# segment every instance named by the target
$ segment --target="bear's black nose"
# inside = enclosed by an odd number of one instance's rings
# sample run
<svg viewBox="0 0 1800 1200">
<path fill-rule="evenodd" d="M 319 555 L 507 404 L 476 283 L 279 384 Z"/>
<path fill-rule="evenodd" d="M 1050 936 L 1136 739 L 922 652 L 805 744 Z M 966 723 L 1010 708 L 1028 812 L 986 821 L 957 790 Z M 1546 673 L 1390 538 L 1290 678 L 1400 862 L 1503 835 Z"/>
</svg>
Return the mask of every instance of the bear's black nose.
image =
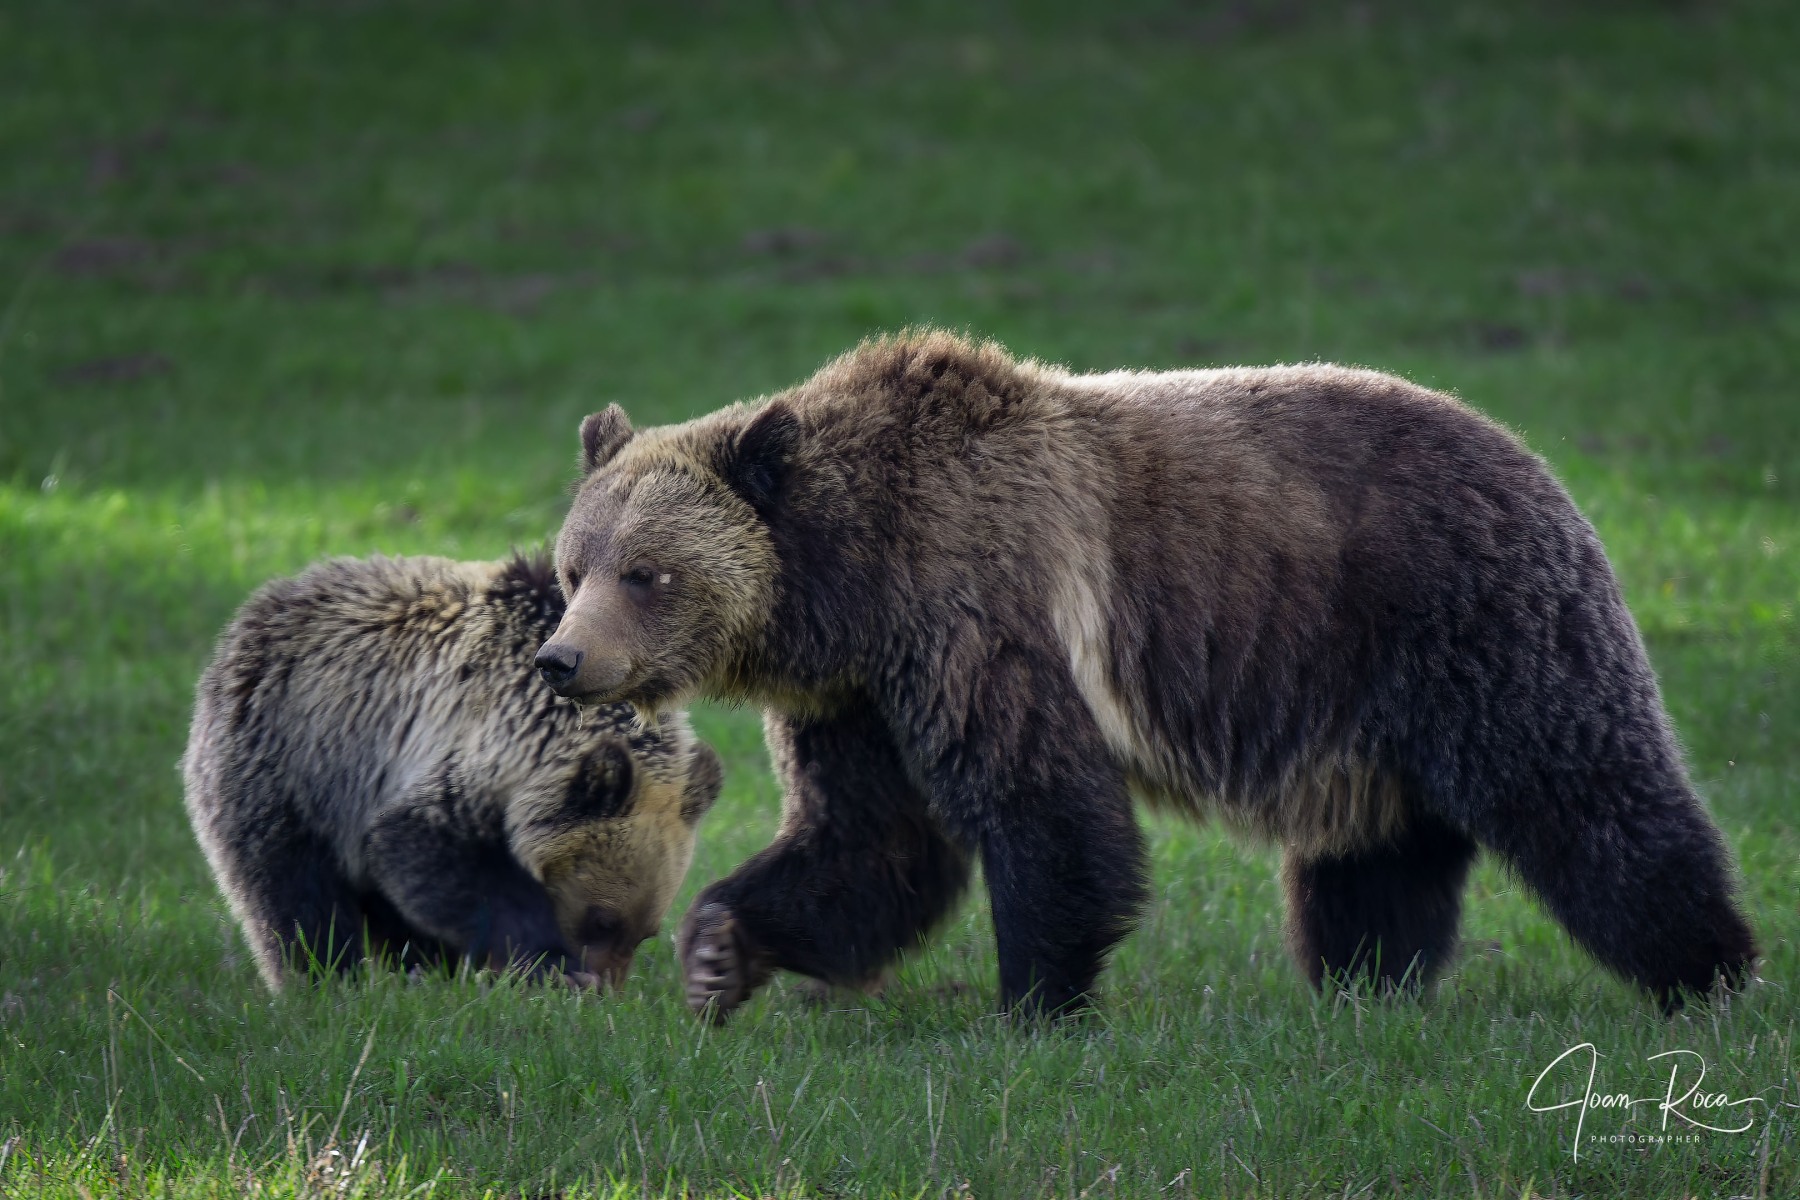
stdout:
<svg viewBox="0 0 1800 1200">
<path fill-rule="evenodd" d="M 548 643 L 542 646 L 535 657 L 534 662 L 544 680 L 553 688 L 560 689 L 574 679 L 584 658 L 583 652 L 562 644 Z"/>
</svg>

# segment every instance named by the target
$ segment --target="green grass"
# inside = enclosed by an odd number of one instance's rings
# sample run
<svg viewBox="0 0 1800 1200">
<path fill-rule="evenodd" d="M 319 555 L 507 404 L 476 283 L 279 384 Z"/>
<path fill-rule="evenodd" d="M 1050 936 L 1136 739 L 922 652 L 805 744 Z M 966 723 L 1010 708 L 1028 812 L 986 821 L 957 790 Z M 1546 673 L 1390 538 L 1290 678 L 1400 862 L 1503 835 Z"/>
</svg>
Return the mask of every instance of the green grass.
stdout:
<svg viewBox="0 0 1800 1200">
<path fill-rule="evenodd" d="M 23 1195 L 678 1195 L 1791 1196 L 1800 1193 L 1794 944 L 1800 885 L 1800 113 L 1792 91 L 1800 12 L 1782 3 L 1118 6 L 696 6 L 685 20 L 645 5 L 19 3 L 0 8 L 0 918 L 0 1192 Z M 1651 647 L 1698 780 L 1742 861 L 1768 981 L 1722 1010 L 1665 1021 L 1589 961 L 1491 864 L 1472 887 L 1462 961 L 1423 1005 L 1309 995 L 1281 953 L 1273 855 L 1185 825 L 1155 826 L 1156 901 L 1108 974 L 1099 1017 L 1078 1029 L 1033 1033 L 994 1018 L 992 935 L 976 902 L 879 999 L 813 1003 L 781 982 L 720 1031 L 682 1012 L 666 937 L 616 1001 L 470 979 L 414 985 L 392 976 L 268 997 L 184 827 L 176 771 L 194 679 L 235 604 L 259 581 L 326 553 L 437 552 L 476 558 L 547 538 L 561 519 L 579 415 L 618 399 L 642 425 L 788 384 L 862 335 L 916 321 L 968 328 L 1078 369 L 1340 358 L 1448 388 L 1517 429 L 1559 472 L 1602 532 Z M 1753 1131 L 1661 1146 L 1573 1144 L 1573 1120 L 1525 1110 L 1531 1079 L 1580 1041 L 1600 1050 L 1599 1087 L 1659 1095 L 1658 1051 L 1703 1053 L 1711 1088 L 1764 1098 Z M 730 775 L 682 900 L 768 839 L 778 802 L 751 712 L 701 711 Z M 1590 1115 L 1588 1133 L 1654 1128 L 1650 1107 Z"/>
</svg>

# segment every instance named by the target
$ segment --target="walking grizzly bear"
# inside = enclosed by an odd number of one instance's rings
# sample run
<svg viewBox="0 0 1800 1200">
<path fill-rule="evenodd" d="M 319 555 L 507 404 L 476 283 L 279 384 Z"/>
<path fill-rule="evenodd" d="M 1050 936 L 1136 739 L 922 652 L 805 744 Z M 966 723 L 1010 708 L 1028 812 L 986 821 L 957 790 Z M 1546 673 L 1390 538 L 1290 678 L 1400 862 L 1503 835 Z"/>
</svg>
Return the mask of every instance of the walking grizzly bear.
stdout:
<svg viewBox="0 0 1800 1200">
<path fill-rule="evenodd" d="M 1041 1013 L 1077 1009 L 1145 901 L 1146 853 L 1128 793 L 1198 816 L 1209 812 L 1280 842 L 1292 952 L 1312 982 L 1362 976 L 1384 990 L 1419 986 L 1453 950 L 1465 877 L 1478 846 L 1499 854 L 1588 952 L 1666 1003 L 1744 976 L 1756 953 L 1721 838 L 1690 786 L 1643 646 L 1595 533 L 1545 466 L 1503 430 L 1451 399 L 1382 374 L 1322 365 L 1077 376 L 936 331 L 864 343 L 791 390 L 680 425 L 634 433 L 616 405 L 582 424 L 584 479 L 555 549 L 569 610 L 536 661 L 563 695 L 657 706 L 701 693 L 761 703 L 788 799 L 778 840 L 698 898 L 680 935 L 690 1003 L 722 1017 L 777 967 L 844 984 L 871 978 L 947 912 L 978 854 L 992 903 L 1003 1005 Z"/>
<path fill-rule="evenodd" d="M 272 989 L 308 959 L 341 971 L 359 959 L 364 946 L 410 966 L 460 957 L 496 968 L 512 965 L 586 984 L 622 980 L 639 942 L 655 933 L 690 863 L 697 822 L 717 797 L 720 763 L 679 714 L 645 728 L 623 704 L 580 711 L 545 688 L 530 666 L 531 651 L 557 624 L 564 608 L 546 555 L 489 563 L 461 563 L 439 558 L 336 559 L 263 587 L 242 607 L 202 677 L 183 770 L 189 819 Z"/>
</svg>

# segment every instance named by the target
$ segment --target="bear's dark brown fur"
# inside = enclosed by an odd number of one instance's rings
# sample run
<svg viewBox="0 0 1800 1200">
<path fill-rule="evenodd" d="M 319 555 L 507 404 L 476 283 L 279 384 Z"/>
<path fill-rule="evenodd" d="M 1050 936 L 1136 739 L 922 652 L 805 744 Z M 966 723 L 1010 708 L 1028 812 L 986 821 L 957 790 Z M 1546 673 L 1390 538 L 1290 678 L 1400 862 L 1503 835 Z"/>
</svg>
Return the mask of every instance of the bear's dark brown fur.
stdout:
<svg viewBox="0 0 1800 1200">
<path fill-rule="evenodd" d="M 762 703 L 788 801 L 776 843 L 701 895 L 682 933 L 692 1001 L 723 1013 L 775 967 L 849 984 L 872 977 L 947 912 L 978 854 L 994 908 L 1003 1003 L 1054 1012 L 1078 1006 L 1145 899 L 1145 850 L 1129 795 L 1260 832 L 1284 846 L 1290 945 L 1310 979 L 1363 975 L 1390 989 L 1426 980 L 1453 950 L 1464 877 L 1479 845 L 1498 853 L 1592 955 L 1666 1001 L 1743 977 L 1756 948 L 1734 900 L 1727 849 L 1689 784 L 1648 660 L 1597 537 L 1548 470 L 1505 431 L 1451 399 L 1385 375 L 1324 365 L 1077 376 L 937 332 L 866 343 L 775 398 L 635 435 L 617 406 L 583 424 L 585 479 L 556 549 L 570 610 L 538 662 L 564 694 L 658 705 L 701 693 Z"/>
<path fill-rule="evenodd" d="M 486 966 L 518 965 L 590 983 L 623 976 L 640 941 L 656 931 L 691 860 L 697 821 L 718 795 L 720 763 L 678 714 L 647 728 L 622 704 L 581 713 L 534 677 L 529 655 L 560 620 L 563 602 L 546 558 L 517 556 L 497 563 L 462 563 L 440 558 L 334 559 L 265 586 L 242 607 L 201 679 L 183 771 L 191 823 L 270 986 L 279 988 L 298 959 L 344 970 L 371 948 L 411 965 L 461 957 Z"/>
</svg>

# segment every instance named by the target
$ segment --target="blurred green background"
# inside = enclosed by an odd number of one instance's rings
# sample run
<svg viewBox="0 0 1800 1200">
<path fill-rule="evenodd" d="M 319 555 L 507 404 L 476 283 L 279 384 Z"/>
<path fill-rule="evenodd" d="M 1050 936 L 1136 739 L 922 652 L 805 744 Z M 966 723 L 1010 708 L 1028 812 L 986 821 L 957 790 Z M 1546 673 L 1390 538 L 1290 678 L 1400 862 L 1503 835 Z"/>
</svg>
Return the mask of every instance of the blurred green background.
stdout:
<svg viewBox="0 0 1800 1200">
<path fill-rule="evenodd" d="M 1792 1117 L 1800 632 L 1800 9 L 1778 2 L 916 4 L 14 3 L 0 7 L 0 1183 L 42 1191 L 358 1190 L 584 1187 L 756 1194 L 1131 1194 L 1782 1195 L 1797 1189 Z M 1309 997 L 1281 958 L 1273 855 L 1182 826 L 1156 827 L 1159 900 L 1111 973 L 1100 1030 L 1043 1037 L 995 1026 L 986 906 L 975 902 L 883 999 L 815 1010 L 782 986 L 721 1034 L 703 1034 L 680 1013 L 668 947 L 652 951 L 624 999 L 602 1004 L 470 981 L 420 989 L 378 979 L 273 1001 L 264 995 L 186 829 L 174 765 L 210 641 L 252 586 L 328 552 L 492 556 L 549 538 L 565 507 L 580 416 L 616 400 L 647 425 L 788 385 L 870 332 L 945 324 L 1081 370 L 1342 359 L 1446 389 L 1510 425 L 1559 472 L 1604 537 L 1650 645 L 1698 779 L 1742 859 L 1769 980 L 1725 1014 L 1666 1023 L 1586 961 L 1499 871 L 1484 867 L 1471 899 L 1464 961 L 1432 1003 L 1394 1009 Z M 1577 1040 L 1598 1042 L 1615 1080 L 1653 1091 L 1644 1053 L 1703 1048 L 1722 1088 L 1767 1098 L 1754 1133 L 1570 1158 L 1570 1131 L 1522 1108 L 1531 1075 Z M 777 806 L 755 714 L 707 707 L 697 717 L 731 771 L 684 898 L 768 840 Z"/>
</svg>

